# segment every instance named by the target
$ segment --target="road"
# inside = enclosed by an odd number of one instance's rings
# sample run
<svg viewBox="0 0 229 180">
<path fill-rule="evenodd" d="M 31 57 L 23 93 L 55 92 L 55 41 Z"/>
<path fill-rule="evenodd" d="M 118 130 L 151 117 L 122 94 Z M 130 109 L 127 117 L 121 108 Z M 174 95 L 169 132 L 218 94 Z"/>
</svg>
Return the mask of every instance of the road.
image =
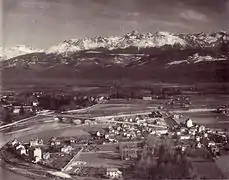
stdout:
<svg viewBox="0 0 229 180">
<path fill-rule="evenodd" d="M 0 126 L 0 130 L 2 130 L 2 129 L 11 127 L 17 125 L 28 122 L 30 120 L 35 120 L 35 119 L 37 120 L 39 116 L 49 116 L 54 117 L 54 115 L 51 115 L 55 112 L 51 111 L 45 111 L 45 112 L 37 114 L 37 115 L 27 118 L 25 118 L 21 120 L 15 122 Z"/>
<path fill-rule="evenodd" d="M 62 172 L 67 172 L 68 169 L 75 160 L 76 162 L 76 160 L 80 155 L 84 148 L 83 148 L 70 160 L 66 166 L 61 169 Z"/>
<path fill-rule="evenodd" d="M 216 110 L 216 108 L 196 108 L 198 109 L 192 108 L 194 109 L 180 110 L 170 110 L 171 113 L 185 113 L 190 112 L 190 113 L 205 112 L 211 112 Z"/>
</svg>

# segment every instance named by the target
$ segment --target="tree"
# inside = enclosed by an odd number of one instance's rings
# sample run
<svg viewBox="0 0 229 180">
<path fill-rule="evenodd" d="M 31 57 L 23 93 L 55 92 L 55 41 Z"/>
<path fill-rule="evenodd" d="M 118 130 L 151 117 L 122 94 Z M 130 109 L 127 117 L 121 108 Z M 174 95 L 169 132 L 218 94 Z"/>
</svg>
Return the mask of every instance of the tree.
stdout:
<svg viewBox="0 0 229 180">
<path fill-rule="evenodd" d="M 5 107 L 0 106 L 0 120 L 3 122 L 7 123 L 11 123 L 12 121 L 12 119 L 10 111 L 8 108 L 3 108 Z"/>
<path fill-rule="evenodd" d="M 22 116 L 25 114 L 25 111 L 23 106 L 21 106 L 19 111 L 19 115 Z"/>
<path fill-rule="evenodd" d="M 144 156 L 142 156 L 142 159 L 137 162 L 135 169 L 137 179 L 141 180 L 145 179 L 149 180 L 166 179 L 180 179 L 193 178 L 195 174 L 193 170 L 193 168 L 187 157 L 180 152 L 178 152 L 172 148 L 172 146 L 166 141 L 164 142 L 163 142 L 157 147 L 155 151 L 155 155 L 152 155 L 152 153 L 148 152 L 148 154 Z M 151 144 L 154 140 L 155 143 L 156 138 L 151 138 Z"/>
</svg>

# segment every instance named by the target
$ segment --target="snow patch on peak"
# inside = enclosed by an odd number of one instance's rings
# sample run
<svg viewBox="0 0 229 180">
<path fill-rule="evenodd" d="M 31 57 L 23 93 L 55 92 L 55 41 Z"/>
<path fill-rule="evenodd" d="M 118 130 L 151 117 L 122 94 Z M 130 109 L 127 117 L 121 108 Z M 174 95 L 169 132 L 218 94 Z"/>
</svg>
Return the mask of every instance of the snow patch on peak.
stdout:
<svg viewBox="0 0 229 180">
<path fill-rule="evenodd" d="M 172 33 L 165 31 L 159 31 L 154 34 L 158 35 L 167 36 L 174 35 Z"/>
</svg>

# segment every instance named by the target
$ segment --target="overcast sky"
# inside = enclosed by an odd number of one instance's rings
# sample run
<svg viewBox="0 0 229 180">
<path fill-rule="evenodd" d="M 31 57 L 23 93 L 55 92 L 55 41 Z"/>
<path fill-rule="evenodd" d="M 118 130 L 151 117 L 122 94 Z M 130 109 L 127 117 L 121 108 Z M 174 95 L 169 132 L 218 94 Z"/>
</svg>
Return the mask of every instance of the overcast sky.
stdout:
<svg viewBox="0 0 229 180">
<path fill-rule="evenodd" d="M 31 45 L 40 48 L 45 48 L 59 43 L 66 39 L 75 38 L 80 38 L 89 36 L 110 35 L 120 35 L 135 30 L 142 32 L 154 32 L 159 30 L 163 31 L 180 32 L 188 33 L 189 32 L 209 32 L 229 29 L 229 0 L 1 0 L 3 4 L 3 42 L 5 46 L 12 46 L 20 44 Z"/>
</svg>

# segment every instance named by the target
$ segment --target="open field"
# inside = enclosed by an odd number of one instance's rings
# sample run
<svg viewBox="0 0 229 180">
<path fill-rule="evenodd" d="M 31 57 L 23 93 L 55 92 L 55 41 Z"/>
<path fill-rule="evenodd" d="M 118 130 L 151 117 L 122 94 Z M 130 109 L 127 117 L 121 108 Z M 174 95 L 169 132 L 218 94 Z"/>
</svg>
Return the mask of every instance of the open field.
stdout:
<svg viewBox="0 0 229 180">
<path fill-rule="evenodd" d="M 154 110 L 158 107 L 153 101 L 149 101 L 149 102 L 141 100 L 110 100 L 106 102 L 101 104 L 98 104 L 90 108 L 88 108 L 79 112 L 69 114 L 65 114 L 62 116 L 83 117 L 88 118 L 104 116 L 120 115 L 125 114 L 132 114 L 142 112 L 150 112 Z"/>
<path fill-rule="evenodd" d="M 63 137 L 78 136 L 76 137 L 85 136 L 89 136 L 89 134 L 85 131 L 81 129 L 78 127 L 72 127 L 68 126 L 68 127 L 63 126 L 62 128 L 56 128 L 58 129 L 53 128 L 52 130 L 44 130 L 39 132 L 28 134 L 19 138 L 19 140 L 23 141 L 27 141 L 31 139 L 32 138 L 38 137 L 44 139 L 42 140 L 46 141 L 52 137 Z"/>
<path fill-rule="evenodd" d="M 217 107 L 221 105 L 226 105 L 228 104 L 229 106 L 229 97 L 228 95 L 214 94 L 210 94 L 208 95 L 193 95 L 191 96 L 192 106 L 195 107 L 209 108 L 210 107 Z"/>
<path fill-rule="evenodd" d="M 98 152 L 92 153 L 87 153 L 81 154 L 77 160 L 78 161 L 83 161 L 87 162 L 86 166 L 93 167 L 115 167 L 120 168 L 125 164 L 123 163 L 125 162 L 121 161 L 119 153 L 109 152 L 104 152 L 106 151 L 102 152 L 96 153 Z"/>
<path fill-rule="evenodd" d="M 193 120 L 193 122 L 205 125 L 206 127 L 213 128 L 218 128 L 227 129 L 229 132 L 229 116 L 224 115 L 216 113 L 210 112 L 189 112 L 185 113 L 182 113 L 182 114 L 184 117 L 179 120 L 182 122 L 189 118 Z"/>
<path fill-rule="evenodd" d="M 223 155 L 221 156 L 215 160 L 215 161 L 217 165 L 224 174 L 226 177 L 227 178 L 229 178 L 229 155 Z"/>
<path fill-rule="evenodd" d="M 192 161 L 193 166 L 196 168 L 197 172 L 199 175 L 201 177 L 205 179 L 225 179 L 224 175 L 222 173 L 214 161 Z"/>
</svg>

